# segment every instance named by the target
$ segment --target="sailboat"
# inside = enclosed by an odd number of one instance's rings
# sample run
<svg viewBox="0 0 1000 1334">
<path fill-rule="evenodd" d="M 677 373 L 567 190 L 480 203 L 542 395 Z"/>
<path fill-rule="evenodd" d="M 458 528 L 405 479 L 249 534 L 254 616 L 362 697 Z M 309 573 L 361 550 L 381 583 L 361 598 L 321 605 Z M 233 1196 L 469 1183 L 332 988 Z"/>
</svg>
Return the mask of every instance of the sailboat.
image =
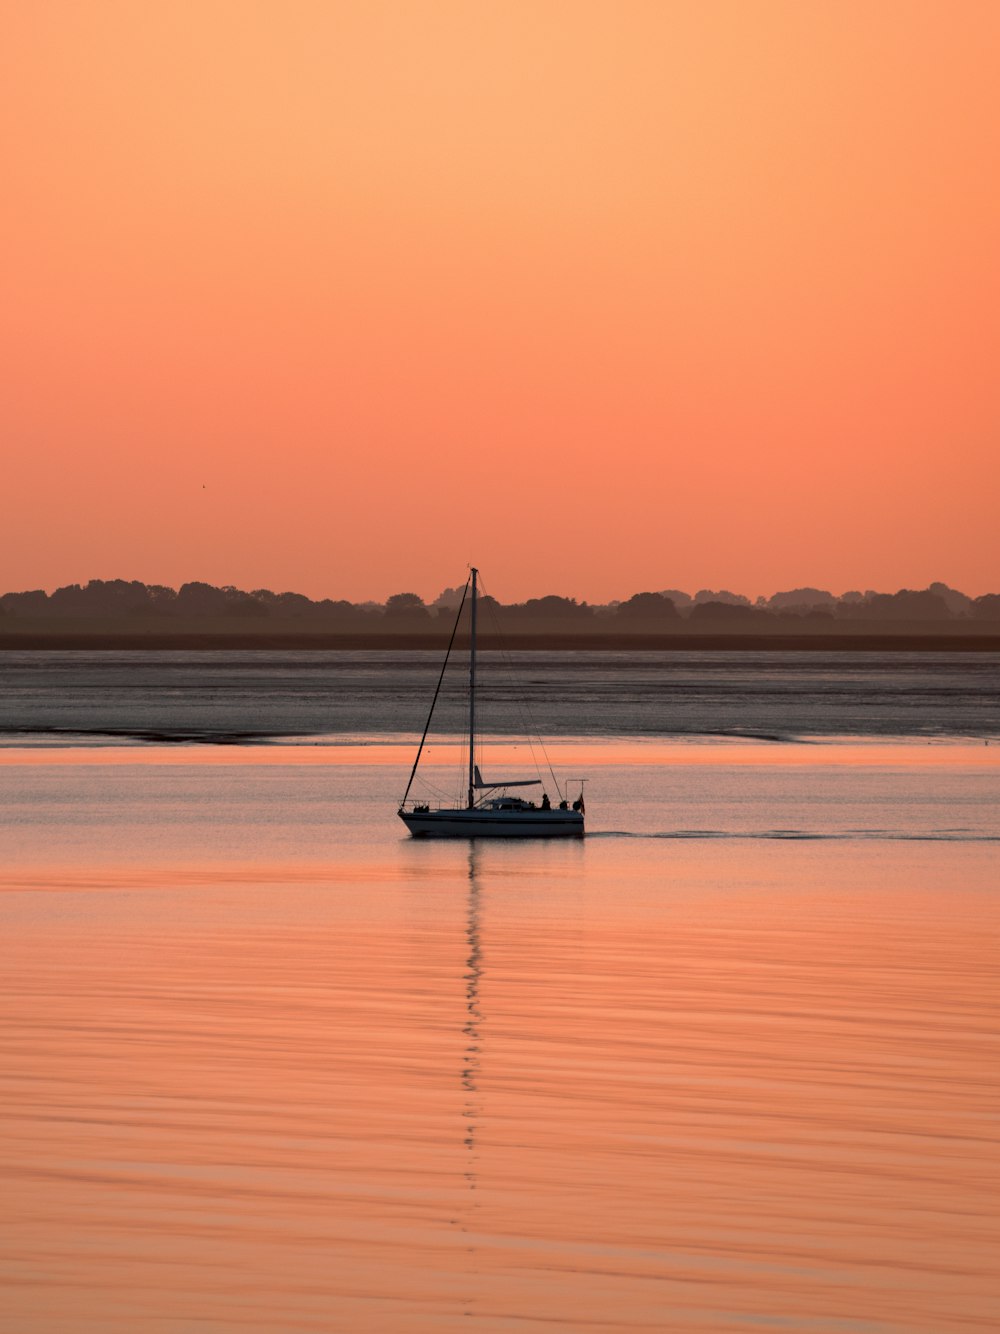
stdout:
<svg viewBox="0 0 1000 1334">
<path fill-rule="evenodd" d="M 585 812 L 582 792 L 571 808 L 565 799 L 554 808 L 545 794 L 539 804 L 510 793 L 510 789 L 542 785 L 540 779 L 500 779 L 484 780 L 476 761 L 477 622 L 478 570 L 473 567 L 458 612 L 427 720 L 407 786 L 398 810 L 399 817 L 414 837 L 531 837 L 535 838 L 582 837 L 585 831 Z M 466 596 L 471 585 L 469 668 L 468 786 L 466 805 L 432 807 L 425 803 L 408 801 L 456 635 Z"/>
</svg>

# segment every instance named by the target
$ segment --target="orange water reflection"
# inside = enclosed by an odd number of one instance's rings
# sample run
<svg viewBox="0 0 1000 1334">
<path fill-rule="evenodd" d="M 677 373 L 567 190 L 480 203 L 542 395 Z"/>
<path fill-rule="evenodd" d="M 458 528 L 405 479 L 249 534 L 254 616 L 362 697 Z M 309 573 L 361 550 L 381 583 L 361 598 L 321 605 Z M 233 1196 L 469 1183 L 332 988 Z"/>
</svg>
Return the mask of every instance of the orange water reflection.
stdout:
<svg viewBox="0 0 1000 1334">
<path fill-rule="evenodd" d="M 327 864 L 64 868 L 43 896 L 44 868 L 0 882 L 8 925 L 3 1041 L 6 1330 L 41 1334 L 162 1329 L 283 1331 L 515 1329 L 744 1331 L 747 1327 L 908 1332 L 994 1328 L 996 1309 L 997 934 L 995 853 L 989 847 L 882 847 L 627 845 L 597 841 L 574 849 L 434 848 L 400 842 L 391 859 L 360 855 Z"/>
<path fill-rule="evenodd" d="M 571 773 L 613 765 L 833 766 L 911 768 L 969 768 L 1000 772 L 1000 746 L 971 741 L 864 741 L 851 738 L 790 742 L 742 741 L 717 738 L 688 742 L 633 738 L 603 741 L 590 738 L 547 743 L 546 751 L 553 764 Z M 155 765 L 214 765 L 258 767 L 275 765 L 332 766 L 384 765 L 408 769 L 416 752 L 413 741 L 356 743 L 221 744 L 0 747 L 0 766 Z M 502 739 L 488 743 L 490 764 L 522 766 L 533 771 L 535 762 L 527 746 Z M 458 744 L 428 743 L 422 755 L 421 766 L 453 768 L 462 761 L 462 752 Z"/>
</svg>

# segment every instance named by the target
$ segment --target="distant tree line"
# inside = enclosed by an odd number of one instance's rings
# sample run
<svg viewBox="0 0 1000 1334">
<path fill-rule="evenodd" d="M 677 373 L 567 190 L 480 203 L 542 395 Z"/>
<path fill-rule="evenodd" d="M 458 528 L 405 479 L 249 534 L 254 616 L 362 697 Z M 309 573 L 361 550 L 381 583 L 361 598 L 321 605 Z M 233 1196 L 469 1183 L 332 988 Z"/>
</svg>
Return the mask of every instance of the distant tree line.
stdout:
<svg viewBox="0 0 1000 1334">
<path fill-rule="evenodd" d="M 481 599 L 486 633 L 492 629 L 492 613 L 500 609 L 499 623 L 505 633 L 530 633 L 534 631 L 654 633 L 682 628 L 684 621 L 696 627 L 752 628 L 809 622 L 816 628 L 846 622 L 1000 622 L 1000 592 L 972 598 L 939 582 L 923 590 L 903 590 L 893 593 L 851 591 L 839 596 L 814 588 L 797 588 L 755 600 L 724 590 L 702 590 L 692 595 L 673 589 L 637 593 L 622 601 L 597 606 L 568 597 L 549 595 L 503 606 L 487 596 Z M 321 631 L 370 632 L 420 632 L 451 624 L 463 588 L 446 589 L 430 605 L 412 591 L 394 594 L 383 604 L 311 599 L 301 594 L 190 582 L 177 589 L 125 580 L 93 580 L 85 585 L 71 584 L 48 593 L 41 589 L 0 595 L 0 625 L 12 630 L 22 623 L 120 623 L 167 628 L 171 622 L 274 625 Z"/>
</svg>

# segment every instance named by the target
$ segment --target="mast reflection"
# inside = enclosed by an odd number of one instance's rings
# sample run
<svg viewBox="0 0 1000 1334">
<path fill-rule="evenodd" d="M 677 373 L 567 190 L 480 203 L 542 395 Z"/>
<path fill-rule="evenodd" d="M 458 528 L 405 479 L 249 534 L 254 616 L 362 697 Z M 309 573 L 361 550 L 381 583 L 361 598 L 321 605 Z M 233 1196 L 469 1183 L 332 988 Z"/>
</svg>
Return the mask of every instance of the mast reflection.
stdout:
<svg viewBox="0 0 1000 1334">
<path fill-rule="evenodd" d="M 481 892 L 478 876 L 478 851 L 472 843 L 468 856 L 468 887 L 466 925 L 467 955 L 465 977 L 465 997 L 466 1015 L 462 1030 L 466 1040 L 464 1051 L 461 1082 L 465 1094 L 463 1114 L 466 1120 L 464 1143 L 470 1155 L 465 1175 L 471 1189 L 476 1190 L 476 1143 L 478 1103 L 478 1082 L 481 1054 L 481 1027 L 480 990 L 482 971 L 482 958 L 480 934 Z"/>
<path fill-rule="evenodd" d="M 480 1005 L 480 990 L 482 975 L 481 920 L 482 899 L 478 871 L 478 853 L 474 843 L 470 843 L 468 858 L 468 886 L 465 927 L 467 953 L 465 974 L 465 1018 L 462 1028 L 465 1044 L 463 1051 L 461 1073 L 464 1125 L 463 1144 L 466 1155 L 464 1177 L 470 1193 L 460 1228 L 467 1236 L 467 1250 L 470 1264 L 469 1279 L 470 1286 L 463 1303 L 464 1316 L 475 1317 L 480 1278 L 479 1272 L 476 1222 L 478 1174 L 477 1130 L 480 1111 L 479 1082 L 482 1040 L 481 1036 L 482 1016 Z"/>
</svg>

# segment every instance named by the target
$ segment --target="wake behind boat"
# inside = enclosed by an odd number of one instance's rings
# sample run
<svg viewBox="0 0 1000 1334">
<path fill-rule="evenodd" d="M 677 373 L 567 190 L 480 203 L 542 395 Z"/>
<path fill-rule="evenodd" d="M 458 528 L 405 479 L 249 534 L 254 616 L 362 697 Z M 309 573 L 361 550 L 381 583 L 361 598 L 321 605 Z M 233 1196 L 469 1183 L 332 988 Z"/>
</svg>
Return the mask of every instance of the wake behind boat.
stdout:
<svg viewBox="0 0 1000 1334">
<path fill-rule="evenodd" d="M 509 794 L 511 788 L 541 786 L 541 779 L 516 779 L 484 780 L 476 763 L 477 743 L 476 720 L 476 658 L 478 570 L 473 568 L 462 598 L 430 710 L 407 787 L 398 811 L 399 816 L 414 837 L 583 837 L 585 818 L 583 792 L 571 807 L 564 798 L 554 808 L 544 793 L 539 803 Z M 469 753 L 467 800 L 465 805 L 431 807 L 428 803 L 406 803 L 414 781 L 471 582 L 469 672 Z"/>
</svg>

